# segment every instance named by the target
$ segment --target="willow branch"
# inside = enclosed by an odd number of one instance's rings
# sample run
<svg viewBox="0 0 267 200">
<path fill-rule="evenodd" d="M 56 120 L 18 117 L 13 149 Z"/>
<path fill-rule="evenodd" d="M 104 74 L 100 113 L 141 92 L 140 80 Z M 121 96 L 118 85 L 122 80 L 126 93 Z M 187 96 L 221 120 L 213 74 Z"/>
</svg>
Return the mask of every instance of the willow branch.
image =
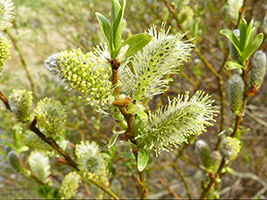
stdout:
<svg viewBox="0 0 267 200">
<path fill-rule="evenodd" d="M 212 178 L 214 179 L 211 179 L 208 185 L 203 191 L 200 197 L 200 199 L 204 199 L 209 192 L 213 185 L 216 181 L 216 178 Z M 225 158 L 223 158 L 219 168 L 216 174 L 220 177 L 221 173 L 222 173 L 222 169 L 224 168 L 226 163 L 225 162 Z"/>
<path fill-rule="evenodd" d="M 67 163 L 65 163 L 71 166 L 78 171 L 79 171 L 78 166 L 77 168 L 77 163 L 73 160 L 71 158 L 65 151 L 61 149 L 55 141 L 51 138 L 47 138 L 36 126 L 37 123 L 36 116 L 30 125 L 29 128 L 29 129 L 35 133 L 43 140 L 53 148 L 66 159 Z"/>
<path fill-rule="evenodd" d="M 12 111 L 8 102 L 8 100 L 0 90 L 0 98 L 4 104 L 5 104 L 6 108 L 7 109 L 12 112 Z"/>
</svg>

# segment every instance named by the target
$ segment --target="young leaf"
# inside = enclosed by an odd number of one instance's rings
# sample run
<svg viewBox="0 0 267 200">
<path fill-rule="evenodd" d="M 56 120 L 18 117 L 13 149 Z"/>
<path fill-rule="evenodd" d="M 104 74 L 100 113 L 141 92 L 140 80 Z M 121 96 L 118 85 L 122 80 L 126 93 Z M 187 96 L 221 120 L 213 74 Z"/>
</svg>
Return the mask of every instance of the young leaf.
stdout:
<svg viewBox="0 0 267 200">
<path fill-rule="evenodd" d="M 123 133 L 124 132 L 116 132 L 118 133 L 114 133 L 111 138 L 109 142 L 109 144 L 108 148 L 112 147 L 115 143 L 119 135 Z"/>
<path fill-rule="evenodd" d="M 228 61 L 226 64 L 229 70 L 238 69 L 242 69 L 243 67 L 239 62 L 235 60 L 230 60 L 232 61 Z"/>
<path fill-rule="evenodd" d="M 112 47 L 111 32 L 111 25 L 110 23 L 105 16 L 104 16 L 100 13 L 97 12 L 95 13 L 100 26 L 100 28 L 107 44 L 110 52 L 112 51 Z"/>
<path fill-rule="evenodd" d="M 121 154 L 120 152 L 120 157 L 127 159 L 135 159 L 135 157 L 133 153 L 123 152 Z"/>
<path fill-rule="evenodd" d="M 193 26 L 193 32 L 194 38 L 197 38 L 198 34 L 199 26 L 199 22 L 195 22 Z"/>
<path fill-rule="evenodd" d="M 240 51 L 242 52 L 244 51 L 244 47 L 247 37 L 247 29 L 248 29 L 246 20 L 243 18 L 241 21 L 239 28 L 240 32 Z"/>
<path fill-rule="evenodd" d="M 146 149 L 140 148 L 138 152 L 137 167 L 139 172 L 143 171 L 145 168 L 148 162 L 149 157 L 149 153 L 145 150 Z"/>
<path fill-rule="evenodd" d="M 232 42 L 239 54 L 240 56 L 241 54 L 241 52 L 239 46 L 240 46 L 240 42 L 239 40 L 231 30 L 227 29 L 224 29 L 219 32 L 224 35 Z"/>
<path fill-rule="evenodd" d="M 253 27 L 248 35 L 247 34 L 247 38 L 244 48 L 245 50 L 249 44 L 252 40 L 256 33 L 256 29 L 257 28 Z"/>
<path fill-rule="evenodd" d="M 259 48 L 262 43 L 263 39 L 263 34 L 261 33 L 259 34 L 252 39 L 250 43 L 249 42 L 242 56 L 242 59 L 243 63 L 241 64 L 245 64 L 247 58 L 249 58 L 249 56 L 250 56 Z"/>
<path fill-rule="evenodd" d="M 22 127 L 18 125 L 14 125 L 13 128 L 12 132 L 13 134 L 13 139 L 14 143 L 17 148 L 21 145 L 21 136 L 20 132 L 22 131 Z"/>
<path fill-rule="evenodd" d="M 147 33 L 139 33 L 141 34 L 137 34 L 129 38 L 122 43 L 119 49 L 120 49 L 124 46 L 129 45 L 129 47 L 125 55 L 125 58 L 129 57 L 136 53 L 136 52 L 140 50 L 144 47 L 151 41 L 152 37 L 152 36 Z"/>
<path fill-rule="evenodd" d="M 114 48 L 114 52 L 112 52 L 112 58 L 114 59 L 116 55 L 114 53 L 119 50 L 118 49 L 121 44 L 122 30 L 122 21 L 126 4 L 127 3 L 123 0 L 122 2 L 122 6 L 120 5 L 118 0 L 113 0 L 112 3 L 112 44 Z"/>
</svg>

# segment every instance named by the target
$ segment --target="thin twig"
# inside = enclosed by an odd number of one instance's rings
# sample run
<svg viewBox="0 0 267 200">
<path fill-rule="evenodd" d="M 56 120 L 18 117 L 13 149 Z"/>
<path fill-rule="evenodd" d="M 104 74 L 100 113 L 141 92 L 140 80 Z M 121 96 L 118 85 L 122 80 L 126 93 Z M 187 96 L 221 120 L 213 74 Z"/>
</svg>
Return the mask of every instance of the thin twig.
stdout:
<svg viewBox="0 0 267 200">
<path fill-rule="evenodd" d="M 87 117 L 84 112 L 82 112 L 78 105 L 76 103 L 73 99 L 69 94 L 69 93 L 66 92 L 66 94 L 67 96 L 74 105 L 76 110 L 80 113 L 85 122 L 91 126 L 92 128 L 93 126 L 94 131 L 96 131 L 100 137 L 104 139 L 108 142 L 109 140 L 106 136 L 101 133 L 100 130 L 96 129 L 91 122 Z"/>
<path fill-rule="evenodd" d="M 0 90 L 0 98 L 3 102 L 8 110 L 12 112 L 12 111 L 8 102 L 8 100 Z"/>
<path fill-rule="evenodd" d="M 158 177 L 158 179 L 166 188 L 176 199 L 182 199 L 168 186 L 162 178 Z"/>
<path fill-rule="evenodd" d="M 36 95 L 35 88 L 33 81 L 28 68 L 25 60 L 20 50 L 20 49 L 17 44 L 17 40 L 8 32 L 7 33 L 14 46 L 17 51 L 21 62 L 24 69 L 26 73 L 26 75 L 30 83 L 32 92 L 34 97 L 38 99 L 39 100 L 40 98 Z"/>
</svg>

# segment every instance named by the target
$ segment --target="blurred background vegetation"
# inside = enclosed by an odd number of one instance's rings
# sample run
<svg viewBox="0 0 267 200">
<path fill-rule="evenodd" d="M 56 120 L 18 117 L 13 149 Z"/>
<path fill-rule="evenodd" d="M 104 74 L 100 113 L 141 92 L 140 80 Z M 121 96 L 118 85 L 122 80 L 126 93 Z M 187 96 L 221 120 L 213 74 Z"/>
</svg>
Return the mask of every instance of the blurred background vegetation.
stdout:
<svg viewBox="0 0 267 200">
<path fill-rule="evenodd" d="M 99 29 L 95 13 L 97 11 L 106 15 L 110 12 L 110 0 L 13 0 L 16 7 L 16 15 L 13 27 L 6 32 L 12 43 L 11 59 L 6 62 L 7 66 L 0 81 L 1 91 L 8 96 L 13 89 L 23 89 L 32 90 L 34 94 L 34 108 L 40 99 L 47 97 L 54 97 L 62 102 L 66 107 L 68 117 L 66 128 L 65 138 L 74 144 L 84 139 L 97 141 L 110 161 L 109 168 L 112 174 L 111 179 L 116 179 L 120 181 L 122 188 L 121 197 L 137 197 L 137 183 L 134 174 L 135 170 L 133 161 L 119 156 L 120 152 L 126 151 L 130 152 L 129 146 L 118 142 L 114 148 L 107 149 L 108 141 L 112 134 L 111 130 L 114 125 L 113 118 L 104 117 L 89 106 L 85 106 L 74 93 L 66 91 L 56 85 L 42 63 L 48 56 L 61 50 L 81 48 L 85 53 L 91 50 L 98 44 L 104 41 Z M 171 32 L 187 33 L 187 39 L 194 38 L 193 42 L 196 47 L 192 54 L 190 62 L 182 66 L 179 74 L 173 76 L 174 81 L 167 92 L 158 96 L 149 102 L 149 107 L 153 111 L 157 105 L 166 104 L 168 96 L 173 97 L 185 91 L 193 92 L 197 90 L 202 90 L 210 94 L 221 112 L 218 116 L 213 127 L 209 127 L 207 132 L 198 137 L 209 143 L 210 149 L 215 149 L 219 133 L 226 128 L 231 126 L 232 121 L 228 100 L 228 80 L 233 72 L 226 69 L 225 64 L 229 57 L 228 40 L 218 32 L 224 28 L 233 30 L 237 27 L 241 14 L 248 22 L 254 18 L 257 30 L 264 33 L 265 38 L 260 49 L 266 52 L 267 20 L 267 0 L 245 0 L 245 6 L 240 10 L 233 9 L 229 5 L 229 1 L 181 0 L 127 0 L 125 15 L 123 39 L 127 38 L 133 34 L 145 31 L 153 25 L 161 26 L 163 21 L 172 27 Z M 221 198 L 251 198 L 258 194 L 267 196 L 267 114 L 267 81 L 265 81 L 257 94 L 249 100 L 242 123 L 243 131 L 241 139 L 242 149 L 237 160 L 230 166 L 239 173 L 225 175 L 221 187 Z M 205 172 L 201 163 L 196 154 L 194 138 L 189 145 L 185 145 L 170 153 L 163 152 L 156 160 L 152 154 L 146 173 L 148 184 L 148 198 L 174 198 L 176 193 L 185 198 L 189 197 L 198 198 L 201 192 L 201 181 L 205 179 Z M 10 150 L 5 143 L 12 143 L 12 128 L 16 123 L 15 117 L 5 109 L 4 105 L 0 101 L 0 199 L 39 197 L 32 188 L 38 187 L 34 180 L 28 180 L 13 172 L 6 162 L 6 152 Z M 67 166 L 59 166 L 54 159 L 51 159 L 53 181 L 55 185 L 60 183 L 64 176 L 69 170 Z M 99 197 L 94 187 L 81 186 L 76 197 Z M 264 188 L 265 192 L 257 193 Z M 26 152 L 23 159 L 28 158 Z"/>
</svg>

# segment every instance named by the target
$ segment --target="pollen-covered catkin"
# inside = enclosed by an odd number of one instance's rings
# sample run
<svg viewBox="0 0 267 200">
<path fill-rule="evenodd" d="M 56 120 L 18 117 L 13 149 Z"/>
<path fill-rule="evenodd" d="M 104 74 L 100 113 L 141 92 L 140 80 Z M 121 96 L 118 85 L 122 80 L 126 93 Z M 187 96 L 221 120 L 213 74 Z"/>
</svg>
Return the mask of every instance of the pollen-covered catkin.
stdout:
<svg viewBox="0 0 267 200">
<path fill-rule="evenodd" d="M 80 49 L 76 49 L 78 50 L 66 51 L 66 50 L 52 55 L 45 60 L 45 66 L 54 77 L 57 82 L 66 89 L 71 90 L 77 91 L 81 96 L 86 103 L 92 106 L 98 105 L 102 106 L 107 103 L 107 99 L 112 93 L 112 84 L 109 79 L 111 74 L 111 69 L 109 65 L 107 60 L 104 61 L 101 57 L 96 56 L 93 52 L 89 52 L 85 55 Z"/>
<path fill-rule="evenodd" d="M 81 141 L 81 144 L 77 144 L 75 152 L 77 156 L 77 159 L 78 167 L 82 175 L 90 179 L 98 179 L 102 181 L 105 181 L 107 174 L 107 164 L 104 158 L 101 153 L 98 145 L 94 142 L 85 141 Z"/>
<path fill-rule="evenodd" d="M 21 90 L 13 90 L 9 97 L 9 103 L 11 110 L 15 115 L 18 121 L 22 122 L 26 122 L 29 120 L 30 114 L 30 108 L 32 104 L 32 93 L 31 91 Z"/>
<path fill-rule="evenodd" d="M 0 14 L 1 18 L 0 23 L 0 30 L 3 30 L 7 28 L 12 26 L 12 23 L 11 23 L 13 19 L 15 14 L 14 9 L 15 11 L 15 7 L 12 1 L 10 0 L 1 0 L 0 3 Z"/>
<path fill-rule="evenodd" d="M 10 59 L 10 47 L 11 49 L 10 41 L 5 37 L 1 34 L 0 35 L 0 78 L 1 76 L 1 72 L 3 71 L 5 64 L 6 60 Z"/>
<path fill-rule="evenodd" d="M 228 136 L 228 137 L 223 138 L 221 142 L 220 149 L 220 150 L 222 154 L 227 160 L 231 161 L 235 159 L 240 151 L 241 147 L 241 143 L 238 139 L 231 137 Z"/>
<path fill-rule="evenodd" d="M 53 137 L 64 132 L 65 128 L 66 116 L 65 109 L 60 102 L 50 98 L 46 98 L 40 101 L 39 101 L 37 106 L 34 112 L 35 112 L 36 117 L 37 121 L 37 126 L 46 136 L 47 137 Z"/>
</svg>

